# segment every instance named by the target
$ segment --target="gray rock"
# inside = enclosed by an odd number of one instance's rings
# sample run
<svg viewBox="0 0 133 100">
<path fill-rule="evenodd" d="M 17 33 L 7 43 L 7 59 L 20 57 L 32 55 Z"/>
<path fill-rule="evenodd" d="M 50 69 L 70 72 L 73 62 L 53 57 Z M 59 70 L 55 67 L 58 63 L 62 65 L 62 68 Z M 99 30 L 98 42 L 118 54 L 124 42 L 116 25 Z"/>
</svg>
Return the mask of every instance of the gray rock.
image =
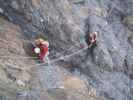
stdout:
<svg viewBox="0 0 133 100">
<path fill-rule="evenodd" d="M 133 16 L 128 16 L 124 18 L 124 21 L 127 25 L 129 29 L 133 30 Z"/>
<path fill-rule="evenodd" d="M 9 50 L 3 45 L 4 41 L 0 42 L 0 55 L 9 55 L 5 52 L 9 51 L 11 56 L 18 55 L 25 55 L 29 54 L 29 50 L 31 45 L 24 43 L 24 48 L 22 41 L 20 41 L 23 36 L 26 40 L 31 40 L 40 33 L 45 35 L 50 43 L 50 61 L 57 60 L 61 56 L 65 58 L 64 56 L 74 53 L 83 48 L 79 45 L 81 44 L 80 37 L 85 36 L 91 32 L 98 31 L 97 45 L 94 49 L 90 49 L 84 50 L 73 56 L 71 56 L 51 64 L 51 66 L 40 66 L 35 62 L 31 60 L 15 60 L 15 64 L 12 59 L 10 59 L 6 62 L 5 60 L 0 60 L 4 64 L 4 68 L 7 68 L 6 63 L 14 64 L 23 69 L 27 67 L 31 66 L 32 76 L 31 80 L 32 90 L 31 98 L 34 97 L 38 100 L 43 100 L 43 97 L 47 98 L 52 97 L 56 97 L 60 99 L 62 96 L 66 96 L 68 100 L 78 100 L 79 98 L 83 100 L 89 100 L 90 98 L 86 96 L 82 96 L 78 93 L 73 90 L 64 91 L 64 92 L 56 90 L 50 90 L 53 91 L 49 94 L 44 96 L 43 92 L 47 89 L 52 88 L 57 88 L 63 84 L 65 76 L 77 76 L 81 78 L 86 80 L 91 84 L 87 84 L 88 88 L 89 86 L 95 88 L 97 94 L 105 98 L 105 100 L 132 100 L 133 96 L 132 92 L 132 88 L 129 84 L 133 77 L 132 59 L 133 53 L 133 34 L 132 36 L 133 24 L 132 18 L 133 10 L 133 0 L 127 0 L 124 1 L 120 0 L 115 1 L 105 0 L 28 0 L 12 0 L 14 1 L 6 0 L 7 1 L 1 0 L 0 3 L 1 9 L 5 10 L 4 11 L 4 19 L 0 20 L 0 37 L 4 39 L 9 39 L 9 42 L 13 41 L 13 39 L 17 39 L 15 43 L 10 43 Z M 22 73 L 16 74 L 15 70 L 11 70 L 7 69 L 13 76 L 20 77 Z M 14 27 L 13 23 L 20 27 L 20 30 L 14 31 Z M 77 69 L 81 72 L 70 72 L 71 69 Z M 6 21 L 2 22 L 6 19 L 11 22 L 10 24 Z M 29 64 L 31 61 L 33 66 Z M 27 17 L 28 14 L 31 17 Z M 19 35 L 20 38 L 18 38 L 18 33 Z M 69 68 L 64 68 L 66 66 Z M 25 73 L 23 77 L 24 80 Z M 81 77 L 83 75 L 85 78 Z M 27 69 L 26 72 L 27 77 Z M 62 93 L 60 96 L 60 92 Z M 3 77 L 7 78 L 6 76 Z"/>
</svg>

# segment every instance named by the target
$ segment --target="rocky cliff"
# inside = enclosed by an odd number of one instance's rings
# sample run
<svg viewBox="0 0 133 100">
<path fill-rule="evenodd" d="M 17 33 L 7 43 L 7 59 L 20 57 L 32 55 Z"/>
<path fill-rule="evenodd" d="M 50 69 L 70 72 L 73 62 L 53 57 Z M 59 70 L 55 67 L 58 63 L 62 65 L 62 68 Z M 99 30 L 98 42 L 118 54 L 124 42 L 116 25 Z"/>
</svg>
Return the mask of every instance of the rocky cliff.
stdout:
<svg viewBox="0 0 133 100">
<path fill-rule="evenodd" d="M 0 17 L 1 15 L 0 24 L 0 58 L 1 64 L 0 70 L 2 74 L 1 81 L 8 83 L 11 81 L 14 85 L 17 83 L 22 83 L 27 84 L 23 86 L 26 95 L 15 99 L 22 100 L 64 100 L 123 100 L 133 100 L 133 66 L 133 20 L 133 0 L 65 0 L 0 0 Z M 33 56 L 31 42 L 33 38 L 40 35 L 40 34 L 45 36 L 50 43 L 50 65 L 39 63 L 37 58 Z M 97 43 L 96 47 L 92 49 L 85 49 L 80 46 L 80 43 L 82 43 L 82 36 L 85 41 L 86 36 L 92 32 L 98 32 Z M 23 82 L 18 82 L 19 79 Z M 17 91 L 13 93 L 19 93 Z"/>
</svg>

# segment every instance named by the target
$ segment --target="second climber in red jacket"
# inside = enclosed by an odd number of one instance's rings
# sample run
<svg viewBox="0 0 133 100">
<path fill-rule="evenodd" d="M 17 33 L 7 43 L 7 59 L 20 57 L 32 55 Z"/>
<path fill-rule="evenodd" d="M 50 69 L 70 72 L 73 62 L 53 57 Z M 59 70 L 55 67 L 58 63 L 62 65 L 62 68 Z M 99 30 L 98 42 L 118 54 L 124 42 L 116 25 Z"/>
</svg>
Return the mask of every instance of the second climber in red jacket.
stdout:
<svg viewBox="0 0 133 100">
<path fill-rule="evenodd" d="M 95 61 L 94 52 L 94 50 L 97 45 L 97 37 L 98 33 L 96 32 L 91 32 L 93 33 L 88 33 L 86 36 L 86 42 L 88 46 L 88 48 L 86 58 L 87 59 L 90 54 L 91 56 L 93 61 Z"/>
<path fill-rule="evenodd" d="M 95 46 L 97 41 L 97 32 L 92 32 L 94 33 L 91 33 L 87 36 L 86 41 L 89 47 Z"/>
<path fill-rule="evenodd" d="M 44 62 L 47 62 L 49 53 L 49 42 L 48 41 L 44 41 L 44 40 L 40 38 L 41 39 L 36 39 L 35 42 L 36 48 L 34 50 L 35 53 L 38 54 L 39 58 Z"/>
</svg>

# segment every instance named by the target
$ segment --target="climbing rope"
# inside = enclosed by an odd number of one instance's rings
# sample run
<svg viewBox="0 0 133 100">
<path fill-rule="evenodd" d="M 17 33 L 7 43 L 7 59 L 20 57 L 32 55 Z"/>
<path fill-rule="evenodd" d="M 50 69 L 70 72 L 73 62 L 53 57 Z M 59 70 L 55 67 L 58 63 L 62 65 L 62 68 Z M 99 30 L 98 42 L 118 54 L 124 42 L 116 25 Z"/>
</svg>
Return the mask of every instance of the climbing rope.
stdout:
<svg viewBox="0 0 133 100">
<path fill-rule="evenodd" d="M 75 52 L 68 55 L 62 56 L 56 59 L 50 61 L 50 64 L 57 62 L 61 60 L 64 60 L 73 56 L 75 56 L 75 55 L 80 53 L 89 48 L 91 48 L 92 44 L 88 47 L 89 46 L 82 48 L 84 49 L 81 49 Z M 44 63 L 32 65 L 35 66 L 41 66 L 49 63 L 44 62 Z"/>
</svg>

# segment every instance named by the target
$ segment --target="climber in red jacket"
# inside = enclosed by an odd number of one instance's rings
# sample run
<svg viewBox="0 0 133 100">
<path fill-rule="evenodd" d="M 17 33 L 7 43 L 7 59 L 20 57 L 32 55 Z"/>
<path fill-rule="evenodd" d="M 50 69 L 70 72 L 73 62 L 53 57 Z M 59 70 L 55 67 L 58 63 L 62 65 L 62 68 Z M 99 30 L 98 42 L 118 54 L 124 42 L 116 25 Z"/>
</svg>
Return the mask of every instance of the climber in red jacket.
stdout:
<svg viewBox="0 0 133 100">
<path fill-rule="evenodd" d="M 44 40 L 40 38 L 41 39 L 36 39 L 35 42 L 36 48 L 34 50 L 35 53 L 38 54 L 39 58 L 44 62 L 46 62 L 48 60 L 49 50 L 49 42 L 48 41 L 44 41 Z"/>
<path fill-rule="evenodd" d="M 86 34 L 86 42 L 88 46 L 87 54 L 86 55 L 85 59 L 88 59 L 89 55 L 91 55 L 93 61 L 95 61 L 94 52 L 94 50 L 97 45 L 97 34 L 99 33 L 95 32 L 91 32 L 93 33 Z"/>
<path fill-rule="evenodd" d="M 88 37 L 87 35 L 86 41 L 89 47 L 91 47 L 95 45 L 96 45 L 97 39 L 96 41 L 97 37 L 97 32 L 93 32 L 95 33 L 90 33 Z"/>
</svg>

